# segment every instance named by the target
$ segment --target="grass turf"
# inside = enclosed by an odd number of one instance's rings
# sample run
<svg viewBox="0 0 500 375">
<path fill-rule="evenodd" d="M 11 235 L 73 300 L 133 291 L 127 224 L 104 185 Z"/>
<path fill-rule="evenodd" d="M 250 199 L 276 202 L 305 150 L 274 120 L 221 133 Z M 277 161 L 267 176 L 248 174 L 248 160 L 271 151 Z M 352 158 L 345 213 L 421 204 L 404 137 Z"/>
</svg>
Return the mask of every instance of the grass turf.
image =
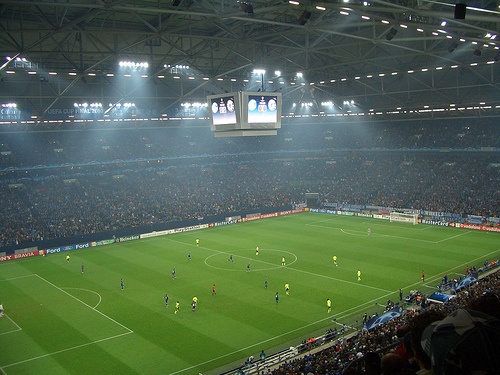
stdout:
<svg viewBox="0 0 500 375">
<path fill-rule="evenodd" d="M 343 324 L 358 326 L 364 312 L 381 311 L 387 299 L 399 300 L 398 289 L 402 288 L 405 295 L 412 289 L 430 292 L 446 273 L 451 277 L 463 274 L 467 265 L 480 266 L 485 260 L 498 259 L 500 254 L 498 234 L 430 226 L 395 223 L 363 218 L 306 213 L 228 226 L 39 257 L 0 264 L 0 300 L 7 314 L 0 319 L 0 370 L 6 374 L 81 374 L 105 372 L 111 374 L 213 374 L 242 363 L 249 355 L 257 356 L 262 349 L 269 353 Z M 199 300 L 196 312 L 192 312 L 190 304 L 195 295 Z M 327 314 L 326 298 L 333 301 L 332 313 Z M 175 301 L 180 301 L 180 312 L 174 315 Z M 426 270 L 426 283 L 420 281 L 421 270 Z M 290 295 L 285 295 L 284 283 L 290 283 Z M 164 303 L 165 292 L 170 296 L 169 308 Z M 333 265 L 333 255 L 338 256 L 338 268 Z M 175 267 L 177 276 L 173 280 L 170 273 Z M 218 293 L 213 296 L 211 288 L 214 283 Z M 361 270 L 361 281 L 357 281 L 357 269 Z M 279 304 L 275 302 L 275 292 L 280 295 Z M 125 289 L 120 288 L 120 278 L 124 281 Z M 69 263 L 65 260 L 67 253 L 72 257 Z M 281 267 L 282 256 L 287 266 Z M 263 287 L 267 276 L 268 288 Z M 251 272 L 245 270 L 250 262 Z M 255 255 L 256 245 L 261 250 Z"/>
</svg>

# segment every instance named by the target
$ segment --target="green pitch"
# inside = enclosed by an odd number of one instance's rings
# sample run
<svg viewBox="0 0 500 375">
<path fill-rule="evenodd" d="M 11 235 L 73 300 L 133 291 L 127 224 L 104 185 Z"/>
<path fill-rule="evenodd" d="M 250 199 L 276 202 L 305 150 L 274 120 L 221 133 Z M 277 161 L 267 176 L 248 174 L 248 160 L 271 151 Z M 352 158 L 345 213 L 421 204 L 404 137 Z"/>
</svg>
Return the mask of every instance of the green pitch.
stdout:
<svg viewBox="0 0 500 375">
<path fill-rule="evenodd" d="M 249 355 L 258 356 L 261 350 L 271 353 L 343 324 L 359 328 L 363 313 L 381 312 L 388 298 L 397 301 L 399 287 L 405 295 L 412 289 L 428 292 L 438 285 L 445 272 L 451 277 L 463 274 L 466 266 L 481 266 L 485 261 L 500 258 L 500 238 L 498 234 L 429 226 L 393 223 L 372 219 L 305 213 L 198 231 L 128 242 L 0 264 L 0 299 L 6 314 L 0 318 L 0 374 L 83 374 L 96 373 L 119 374 L 214 374 L 243 363 Z M 198 298 L 197 311 L 190 311 L 193 296 Z M 332 313 L 327 313 L 326 298 L 333 300 Z M 290 284 L 290 294 L 285 296 L 284 283 Z M 167 292 L 170 297 L 169 306 L 165 306 L 164 297 Z M 179 314 L 174 314 L 176 300 L 180 302 Z M 338 267 L 333 264 L 333 255 L 338 256 Z M 423 269 L 426 275 L 425 284 L 420 278 Z M 361 272 L 361 281 L 356 280 L 358 268 Z M 275 292 L 279 292 L 279 304 L 275 302 Z M 171 272 L 175 267 L 176 278 L 172 279 Z M 217 293 L 211 295 L 214 283 Z M 70 254 L 70 263 L 64 258 Z M 284 256 L 286 265 L 280 265 Z"/>
</svg>

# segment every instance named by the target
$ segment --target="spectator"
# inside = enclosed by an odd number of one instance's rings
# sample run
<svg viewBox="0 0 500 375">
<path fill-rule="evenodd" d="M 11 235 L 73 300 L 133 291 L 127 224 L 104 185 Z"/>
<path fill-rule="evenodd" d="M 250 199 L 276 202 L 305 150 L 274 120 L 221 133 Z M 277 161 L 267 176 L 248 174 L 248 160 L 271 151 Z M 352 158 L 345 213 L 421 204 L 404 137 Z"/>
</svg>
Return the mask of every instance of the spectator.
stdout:
<svg viewBox="0 0 500 375">
<path fill-rule="evenodd" d="M 445 317 L 444 313 L 435 309 L 431 309 L 420 314 L 415 315 L 410 322 L 410 333 L 412 348 L 416 362 L 417 362 L 420 368 L 416 375 L 433 375 L 432 370 L 431 359 L 423 349 L 420 344 L 423 332 L 427 326 L 433 322 L 437 321 Z"/>
<path fill-rule="evenodd" d="M 379 354 L 374 352 L 367 352 L 364 356 L 364 362 L 365 372 L 364 370 L 365 375 L 380 375 L 382 371 L 381 366 L 381 359 Z"/>
<path fill-rule="evenodd" d="M 448 375 L 477 374 L 488 375 L 499 374 L 498 359 L 500 352 L 500 320 L 478 311 L 462 309 L 458 309 L 442 320 L 430 324 L 423 332 L 421 346 L 432 360 L 432 369 L 435 375 Z"/>
</svg>

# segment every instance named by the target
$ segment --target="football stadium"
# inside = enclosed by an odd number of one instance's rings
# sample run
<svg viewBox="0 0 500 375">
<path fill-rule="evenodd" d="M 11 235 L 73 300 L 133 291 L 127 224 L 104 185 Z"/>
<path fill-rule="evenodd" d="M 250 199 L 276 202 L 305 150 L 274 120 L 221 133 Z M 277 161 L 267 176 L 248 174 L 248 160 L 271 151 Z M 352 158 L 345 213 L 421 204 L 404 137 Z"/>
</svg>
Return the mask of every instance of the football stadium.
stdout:
<svg viewBox="0 0 500 375">
<path fill-rule="evenodd" d="M 500 9 L 494 0 L 472 5 L 463 3 L 378 1 L 144 1 L 118 0 L 61 2 L 5 0 L 0 13 L 2 61 L 0 73 L 0 375 L 36 374 L 307 375 L 408 375 L 498 374 L 500 335 L 500 48 L 497 37 Z"/>
</svg>

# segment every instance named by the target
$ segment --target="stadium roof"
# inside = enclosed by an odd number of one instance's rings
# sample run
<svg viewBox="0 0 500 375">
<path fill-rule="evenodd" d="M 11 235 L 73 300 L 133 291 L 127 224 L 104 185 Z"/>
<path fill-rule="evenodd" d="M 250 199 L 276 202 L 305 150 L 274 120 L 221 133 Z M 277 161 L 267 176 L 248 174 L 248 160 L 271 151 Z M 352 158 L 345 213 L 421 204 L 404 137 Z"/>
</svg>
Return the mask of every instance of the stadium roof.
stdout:
<svg viewBox="0 0 500 375">
<path fill-rule="evenodd" d="M 471 1 L 467 6 L 465 14 L 456 13 L 455 3 L 422 0 L 316 1 L 156 0 L 51 0 L 3 0 L 0 9 L 0 51 L 0 100 L 1 104 L 13 102 L 40 117 L 57 108 L 66 108 L 77 102 L 100 103 L 104 106 L 131 103 L 141 108 L 154 108 L 162 114 L 180 108 L 182 103 L 206 102 L 206 95 L 237 91 L 278 91 L 283 93 L 284 105 L 305 103 L 319 112 L 329 104 L 339 111 L 386 111 L 434 108 L 497 108 L 500 113 L 500 11 L 496 1 Z M 126 66 L 119 67 L 120 61 L 134 62 Z M 255 69 L 264 69 L 265 73 L 253 73 Z"/>
</svg>

